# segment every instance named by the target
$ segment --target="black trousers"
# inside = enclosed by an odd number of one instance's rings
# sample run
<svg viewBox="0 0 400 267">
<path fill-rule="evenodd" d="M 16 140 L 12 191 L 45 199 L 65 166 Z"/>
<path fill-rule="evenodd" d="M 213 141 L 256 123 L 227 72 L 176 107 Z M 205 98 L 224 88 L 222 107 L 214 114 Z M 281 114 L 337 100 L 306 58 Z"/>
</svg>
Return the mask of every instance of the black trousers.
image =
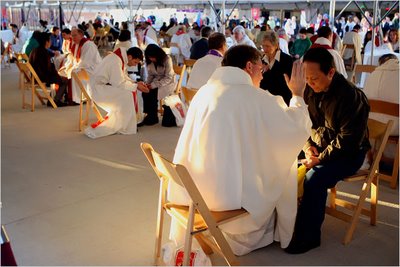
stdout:
<svg viewBox="0 0 400 267">
<path fill-rule="evenodd" d="M 144 108 L 144 113 L 148 113 L 145 119 L 147 121 L 157 121 L 158 119 L 158 88 L 154 88 L 149 91 L 149 93 L 142 93 Z"/>
<path fill-rule="evenodd" d="M 327 189 L 335 186 L 337 182 L 350 175 L 354 174 L 361 166 L 365 157 L 366 152 L 361 151 L 351 159 L 340 159 L 315 166 L 306 173 L 304 184 L 304 192 L 303 197 L 298 209 L 294 234 L 297 239 L 308 241 L 320 240 L 321 234 L 321 227 L 325 217 L 325 208 L 327 196 Z"/>
</svg>

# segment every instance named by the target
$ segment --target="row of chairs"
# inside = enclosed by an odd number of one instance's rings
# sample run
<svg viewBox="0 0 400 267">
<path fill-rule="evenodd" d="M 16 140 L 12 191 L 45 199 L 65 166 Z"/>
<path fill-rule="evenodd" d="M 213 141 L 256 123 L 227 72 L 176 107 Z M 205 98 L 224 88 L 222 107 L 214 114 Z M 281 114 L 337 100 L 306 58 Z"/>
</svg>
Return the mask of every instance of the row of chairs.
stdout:
<svg viewBox="0 0 400 267">
<path fill-rule="evenodd" d="M 19 80 L 19 84 L 22 95 L 22 108 L 25 109 L 27 105 L 31 106 L 31 111 L 34 112 L 35 108 L 35 100 L 37 97 L 43 106 L 45 104 L 45 100 L 49 101 L 55 110 L 57 106 L 53 99 L 52 95 L 55 93 L 53 88 L 47 88 L 45 84 L 40 79 L 32 66 L 29 62 L 29 59 L 27 55 L 22 53 L 16 53 L 17 61 L 16 59 L 16 64 L 20 72 Z M 76 82 L 81 92 L 80 97 L 79 122 L 78 129 L 82 132 L 83 127 L 89 123 L 90 108 L 92 108 L 97 118 L 101 123 L 104 119 L 96 105 L 92 100 L 84 86 L 82 81 L 89 81 L 89 76 L 85 70 L 81 70 L 79 73 L 72 72 L 71 76 Z M 27 89 L 31 93 L 30 104 L 26 100 L 26 93 Z M 83 106 L 86 102 L 86 109 L 84 113 Z"/>
</svg>

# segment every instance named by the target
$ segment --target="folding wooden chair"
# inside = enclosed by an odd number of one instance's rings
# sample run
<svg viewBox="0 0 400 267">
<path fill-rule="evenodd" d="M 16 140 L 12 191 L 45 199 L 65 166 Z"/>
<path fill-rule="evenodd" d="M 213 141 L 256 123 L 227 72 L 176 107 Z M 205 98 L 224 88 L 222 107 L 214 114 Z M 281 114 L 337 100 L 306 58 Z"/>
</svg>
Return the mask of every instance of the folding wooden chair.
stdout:
<svg viewBox="0 0 400 267">
<path fill-rule="evenodd" d="M 76 82 L 81 91 L 80 98 L 79 120 L 79 131 L 82 131 L 82 129 L 84 125 L 88 125 L 89 119 L 90 107 L 92 107 L 97 118 L 99 122 L 105 121 L 104 120 L 104 119 L 97 107 L 87 92 L 82 82 L 82 80 L 89 80 L 89 77 L 87 73 L 83 68 L 79 73 L 77 73 L 73 71 L 71 72 L 71 76 Z M 83 114 L 83 104 L 86 103 L 86 111 L 84 116 Z"/>
<path fill-rule="evenodd" d="M 206 254 L 217 253 L 224 258 L 229 265 L 238 265 L 239 262 L 218 226 L 222 224 L 248 214 L 245 209 L 217 212 L 210 211 L 187 170 L 184 166 L 178 164 L 176 165 L 172 163 L 156 152 L 150 144 L 146 143 L 141 143 L 141 147 L 145 155 L 156 174 L 160 180 L 160 186 L 159 199 L 155 254 L 155 265 L 162 264 L 161 255 L 161 245 L 163 234 L 163 225 L 165 212 L 176 219 L 182 225 L 186 228 L 185 242 L 184 247 L 184 258 L 183 265 L 188 266 L 193 237 L 195 237 L 199 242 Z M 168 183 L 171 179 L 186 189 L 191 199 L 188 206 L 177 205 L 166 200 Z M 212 237 L 207 237 L 203 234 L 207 229 Z"/>
<path fill-rule="evenodd" d="M 5 47 L 3 52 L 1 56 L 1 64 L 4 65 L 5 68 L 11 68 L 10 60 L 9 49 L 10 49 L 7 44 L 7 47 Z"/>
<path fill-rule="evenodd" d="M 373 65 L 367 65 L 355 64 L 354 70 L 352 76 L 352 82 L 355 84 L 357 84 L 358 81 L 356 81 L 356 76 L 361 75 L 365 72 L 366 73 L 371 73 L 375 70 L 377 66 Z"/>
<path fill-rule="evenodd" d="M 20 61 L 28 62 L 29 60 L 28 56 L 24 53 L 15 53 L 16 58 L 17 60 L 15 61 L 16 65 L 19 70 L 20 73 L 19 78 L 19 89 L 23 90 L 25 82 L 29 80 L 30 79 L 29 77 L 25 77 L 26 74 L 23 72 L 19 64 L 20 64 Z"/>
<path fill-rule="evenodd" d="M 191 70 L 196 61 L 195 59 L 185 59 L 184 62 L 184 66 L 187 68 L 185 69 L 187 74 L 186 80 L 188 81 L 189 79 L 189 75 L 190 77 Z"/>
<path fill-rule="evenodd" d="M 380 160 L 385 147 L 393 124 L 391 119 L 387 124 L 376 121 L 372 119 L 368 119 L 369 138 L 375 140 L 374 147 L 371 149 L 370 154 L 372 161 L 371 166 L 369 170 L 359 170 L 356 174 L 344 179 L 345 182 L 364 181 L 363 185 L 361 189 L 357 203 L 353 203 L 344 199 L 337 198 L 337 186 L 330 189 L 329 199 L 329 203 L 326 209 L 326 213 L 349 223 L 345 236 L 343 240 L 343 244 L 348 244 L 351 240 L 361 214 L 370 217 L 370 225 L 376 225 L 377 212 L 376 214 L 378 198 L 378 181 L 380 175 L 378 171 Z M 371 201 L 370 208 L 368 209 L 364 207 L 368 193 L 370 193 Z M 338 210 L 337 205 L 351 211 L 350 214 L 344 211 Z"/>
<path fill-rule="evenodd" d="M 179 50 L 179 54 L 178 55 L 174 54 L 175 55 L 171 54 L 170 55 L 172 59 L 173 63 L 174 64 L 178 65 L 179 64 L 179 60 L 181 55 L 180 47 L 178 43 L 172 42 L 169 44 L 170 49 L 171 47 L 175 47 Z"/>
<path fill-rule="evenodd" d="M 184 87 L 182 87 L 182 92 L 184 96 L 186 104 L 189 106 L 191 101 L 192 101 L 193 96 L 194 97 L 198 90 L 196 89 Z"/>
<path fill-rule="evenodd" d="M 53 89 L 48 90 L 45 84 L 42 82 L 29 62 L 27 56 L 24 54 L 18 54 L 16 62 L 21 74 L 20 79 L 20 84 L 22 95 L 22 107 L 24 110 L 27 104 L 31 106 L 31 111 L 33 112 L 35 108 L 35 95 L 43 106 L 45 104 L 44 100 L 47 99 L 51 104 L 53 108 L 58 108 L 51 96 L 51 90 Z M 25 91 L 30 89 L 31 93 L 31 100 L 30 104 L 27 103 L 25 99 Z"/>
<path fill-rule="evenodd" d="M 389 136 L 388 143 L 396 144 L 396 149 L 392 172 L 390 175 L 382 173 L 381 172 L 379 178 L 386 181 L 390 181 L 390 187 L 394 189 L 397 187 L 397 183 L 399 167 L 399 135 L 395 136 Z M 399 117 L 399 104 L 383 101 L 379 100 L 369 99 L 370 108 L 370 112 L 372 112 L 384 114 Z M 382 161 L 386 161 L 383 156 Z"/>
<path fill-rule="evenodd" d="M 174 74 L 179 76 L 179 79 L 176 87 L 174 92 L 176 93 L 174 94 L 180 94 L 182 82 L 183 80 L 183 75 L 185 71 L 186 66 L 185 65 L 181 66 L 177 65 L 173 65 Z"/>
<path fill-rule="evenodd" d="M 344 62 L 346 70 L 351 71 L 353 71 L 355 62 L 355 49 L 354 44 L 345 44 L 345 48 L 344 46 L 342 52 L 342 57 L 346 48 L 352 50 L 352 55 L 350 59 L 348 59 L 344 60 Z"/>
</svg>

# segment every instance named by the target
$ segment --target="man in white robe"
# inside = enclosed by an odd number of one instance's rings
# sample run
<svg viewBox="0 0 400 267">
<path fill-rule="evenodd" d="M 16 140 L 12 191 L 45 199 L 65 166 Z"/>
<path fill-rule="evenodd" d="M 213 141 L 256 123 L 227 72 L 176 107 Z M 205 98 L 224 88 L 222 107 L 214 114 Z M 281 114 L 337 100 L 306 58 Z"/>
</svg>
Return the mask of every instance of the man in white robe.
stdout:
<svg viewBox="0 0 400 267">
<path fill-rule="evenodd" d="M 67 76 L 70 80 L 72 71 L 77 72 L 81 71 L 83 69 L 88 73 L 89 77 L 94 74 L 94 70 L 97 65 L 101 62 L 101 58 L 97 46 L 93 42 L 85 38 L 83 31 L 77 28 L 73 28 L 71 32 L 72 39 L 73 43 L 71 47 L 71 53 L 72 57 L 68 60 L 64 66 L 60 68 L 59 72 L 61 76 Z M 72 101 L 76 104 L 80 102 L 80 90 L 74 79 L 72 79 Z M 81 82 L 86 86 L 86 80 Z"/>
<path fill-rule="evenodd" d="M 137 84 L 127 76 L 126 66 L 136 66 L 139 62 L 143 60 L 143 52 L 137 47 L 130 48 L 127 52 L 125 48 L 121 47 L 104 58 L 96 68 L 94 74 L 90 77 L 91 95 L 94 102 L 100 107 L 107 112 L 106 119 L 102 122 L 86 128 L 84 133 L 91 138 L 97 138 L 110 135 L 117 133 L 124 134 L 135 134 L 137 131 L 137 125 L 136 114 L 139 112 L 137 90 L 148 92 L 147 88 L 143 82 Z"/>
<path fill-rule="evenodd" d="M 247 45 L 256 48 L 256 46 L 246 33 L 244 27 L 240 25 L 237 25 L 233 30 L 234 38 L 236 43 L 234 44 L 237 45 Z"/>
<path fill-rule="evenodd" d="M 143 22 L 142 25 L 144 36 L 151 38 L 153 42 L 157 44 L 158 42 L 157 34 L 155 29 L 152 27 L 150 23 L 146 21 L 147 22 Z"/>
<path fill-rule="evenodd" d="M 331 29 L 327 26 L 323 26 L 319 28 L 318 33 L 318 37 L 314 43 L 310 48 L 322 47 L 323 48 L 327 49 L 332 56 L 333 56 L 336 69 L 337 72 L 341 74 L 347 79 L 348 77 L 346 69 L 344 63 L 343 59 L 339 53 L 332 46 L 333 34 Z"/>
<path fill-rule="evenodd" d="M 226 39 L 224 35 L 220 33 L 213 33 L 208 39 L 208 46 L 210 50 L 207 55 L 197 60 L 192 69 L 188 80 L 187 87 L 193 89 L 198 89 L 202 86 L 205 85 L 213 73 L 217 68 L 221 66 L 222 58 L 227 49 Z"/>
<path fill-rule="evenodd" d="M 139 28 L 135 28 L 135 36 L 137 40 L 137 44 L 139 48 L 143 51 L 145 51 L 145 50 L 149 44 L 154 44 L 159 45 L 153 39 L 148 36 L 145 35 L 143 29 Z"/>
<path fill-rule="evenodd" d="M 362 64 L 361 51 L 362 46 L 362 42 L 361 37 L 359 33 L 360 29 L 360 25 L 354 25 L 353 30 L 346 33 L 343 39 L 343 44 L 345 45 L 347 44 L 354 45 L 354 49 L 345 49 L 344 53 L 343 54 L 343 59 L 346 60 L 351 59 L 353 55 L 354 52 L 355 54 L 355 63 L 360 64 Z"/>
<path fill-rule="evenodd" d="M 243 255 L 255 249 L 268 245 L 275 240 L 280 241 L 283 248 L 288 245 L 292 236 L 296 214 L 297 204 L 297 156 L 308 136 L 311 123 L 307 109 L 302 97 L 306 83 L 300 79 L 287 81 L 293 95 L 289 108 L 281 98 L 259 88 L 263 70 L 261 56 L 257 50 L 249 46 L 235 46 L 227 51 L 222 62 L 222 66 L 215 71 L 206 85 L 200 88 L 192 101 L 175 151 L 174 162 L 186 166 L 210 210 L 220 211 L 245 208 L 250 214 L 221 226 L 235 255 Z M 180 186 L 170 183 L 168 198 L 177 203 L 187 203 L 185 192 Z M 296 62 L 292 73 L 298 73 L 297 77 L 303 77 L 304 73 L 300 62 Z"/>
</svg>

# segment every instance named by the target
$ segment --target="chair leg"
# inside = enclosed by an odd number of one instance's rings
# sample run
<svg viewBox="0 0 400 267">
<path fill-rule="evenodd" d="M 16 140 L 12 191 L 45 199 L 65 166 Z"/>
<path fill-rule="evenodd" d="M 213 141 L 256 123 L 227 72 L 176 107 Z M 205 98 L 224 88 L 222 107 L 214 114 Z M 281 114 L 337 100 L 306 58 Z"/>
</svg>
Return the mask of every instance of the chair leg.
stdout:
<svg viewBox="0 0 400 267">
<path fill-rule="evenodd" d="M 377 175 L 375 175 L 371 184 L 371 198 L 370 217 L 370 224 L 372 225 L 376 225 L 377 217 L 377 210 L 378 196 L 379 176 Z"/>
<path fill-rule="evenodd" d="M 371 186 L 369 182 L 365 182 L 362 188 L 363 188 L 359 197 L 359 199 L 355 207 L 352 217 L 350 221 L 350 225 L 347 231 L 346 232 L 343 242 L 344 245 L 347 245 L 351 240 L 355 229 L 359 219 L 361 212 L 363 206 L 368 192 L 369 192 Z"/>
<path fill-rule="evenodd" d="M 83 119 L 82 120 L 83 114 L 83 103 L 82 98 L 80 102 L 79 113 L 79 131 L 82 131 Z"/>
<path fill-rule="evenodd" d="M 397 144 L 396 148 L 395 157 L 393 165 L 392 177 L 391 179 L 390 186 L 393 190 L 394 189 L 397 187 L 397 183 L 399 167 L 399 143 L 397 139 Z"/>
<path fill-rule="evenodd" d="M 158 209 L 156 235 L 155 252 L 154 256 L 155 264 L 156 265 L 158 265 L 160 261 L 161 253 L 161 246 L 163 235 L 164 215 L 163 203 L 162 199 L 164 198 L 163 191 L 163 184 L 161 181 L 160 185 L 159 202 L 159 204 Z"/>
<path fill-rule="evenodd" d="M 332 188 L 330 188 L 329 201 L 329 207 L 333 209 L 336 209 L 336 195 L 337 191 L 336 190 L 336 186 Z"/>
<path fill-rule="evenodd" d="M 184 249 L 184 253 L 183 266 L 189 266 L 191 252 L 192 242 L 193 235 L 192 234 L 194 221 L 195 213 L 195 207 L 193 203 L 191 202 L 189 205 L 189 213 L 186 231 Z"/>
<path fill-rule="evenodd" d="M 35 90 L 34 86 L 36 85 L 32 84 L 31 85 L 31 111 L 34 112 L 35 100 L 34 101 L 36 91 Z"/>
</svg>

